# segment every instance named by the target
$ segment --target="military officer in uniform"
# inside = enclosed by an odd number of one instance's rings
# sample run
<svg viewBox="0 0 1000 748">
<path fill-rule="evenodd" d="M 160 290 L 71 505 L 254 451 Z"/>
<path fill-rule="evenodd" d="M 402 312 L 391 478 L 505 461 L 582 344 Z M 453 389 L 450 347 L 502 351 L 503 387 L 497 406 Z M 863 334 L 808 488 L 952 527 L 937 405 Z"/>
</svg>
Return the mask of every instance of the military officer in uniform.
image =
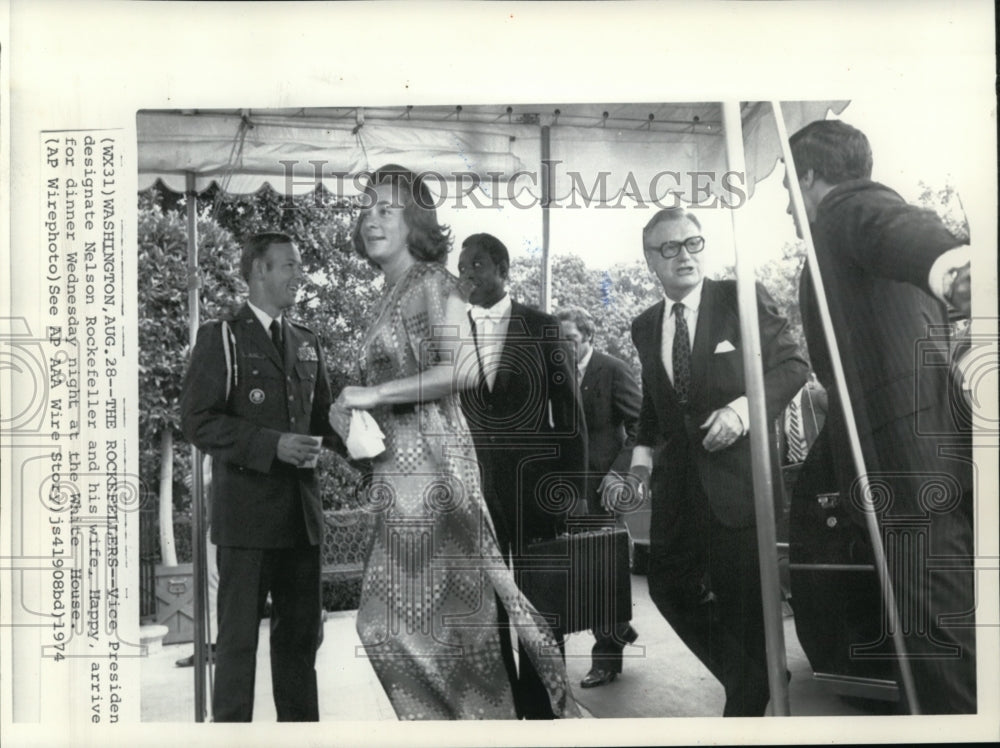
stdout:
<svg viewBox="0 0 1000 748">
<path fill-rule="evenodd" d="M 267 595 L 271 594 L 270 647 L 273 692 L 278 721 L 318 721 L 318 705 L 315 664 L 321 612 L 320 553 L 324 525 L 315 465 L 320 448 L 315 436 L 334 437 L 327 419 L 331 396 L 318 337 L 311 330 L 288 319 L 284 312 L 293 305 L 302 279 L 301 258 L 292 238 L 280 233 L 261 233 L 249 239 L 241 256 L 241 272 L 249 287 L 249 299 L 230 320 L 209 323 L 200 328 L 181 398 L 183 433 L 193 444 L 213 457 L 212 540 L 217 547 L 219 580 L 217 641 L 213 709 L 215 721 L 252 721 L 258 631 Z"/>
</svg>

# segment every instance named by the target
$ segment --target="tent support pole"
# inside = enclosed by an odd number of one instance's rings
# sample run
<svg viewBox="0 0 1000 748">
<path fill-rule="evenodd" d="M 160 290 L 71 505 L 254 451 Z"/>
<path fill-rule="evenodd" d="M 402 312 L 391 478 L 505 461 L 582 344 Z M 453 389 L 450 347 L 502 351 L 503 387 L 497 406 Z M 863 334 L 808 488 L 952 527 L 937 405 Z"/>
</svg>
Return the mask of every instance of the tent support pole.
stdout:
<svg viewBox="0 0 1000 748">
<path fill-rule="evenodd" d="M 550 241 L 550 223 L 549 202 L 551 198 L 551 175 L 549 170 L 550 158 L 550 128 L 547 124 L 541 127 L 541 199 L 542 221 L 542 253 L 540 306 L 542 311 L 547 313 L 551 312 L 551 268 L 549 239 Z"/>
<path fill-rule="evenodd" d="M 902 685 L 911 714 L 919 714 L 920 710 L 899 618 L 892 582 L 889 575 L 881 533 L 872 501 L 868 477 L 838 344 L 829 309 L 811 232 L 790 148 L 789 140 L 780 102 L 771 101 L 787 172 L 787 181 L 797 222 L 806 245 L 807 263 L 815 292 L 820 319 L 829 351 L 836 387 L 842 406 L 852 458 L 858 478 L 859 493 L 887 617 L 896 653 Z"/>
<path fill-rule="evenodd" d="M 191 445 L 193 506 L 191 530 L 192 559 L 194 587 L 193 602 L 194 656 L 194 690 L 195 722 L 204 722 L 206 715 L 206 683 L 205 672 L 207 655 L 205 638 L 207 584 L 205 556 L 206 552 L 203 513 L 204 509 L 202 459 L 200 451 Z M 194 172 L 186 172 L 187 261 L 188 279 L 189 336 L 191 349 L 193 350 L 200 322 L 199 293 L 197 216 L 198 200 Z"/>
<path fill-rule="evenodd" d="M 770 449 L 771 432 L 767 417 L 758 317 L 754 259 L 747 253 L 736 250 L 737 291 L 746 388 L 749 402 L 749 434 L 751 451 L 757 535 L 770 700 L 773 716 L 788 716 L 790 712 L 786 671 L 786 656 L 779 575 L 774 509 L 774 490 Z M 723 102 L 723 117 L 729 170 L 746 175 L 740 105 L 738 101 Z M 735 229 L 741 218 L 738 208 L 731 211 L 735 237 L 740 235 Z"/>
</svg>

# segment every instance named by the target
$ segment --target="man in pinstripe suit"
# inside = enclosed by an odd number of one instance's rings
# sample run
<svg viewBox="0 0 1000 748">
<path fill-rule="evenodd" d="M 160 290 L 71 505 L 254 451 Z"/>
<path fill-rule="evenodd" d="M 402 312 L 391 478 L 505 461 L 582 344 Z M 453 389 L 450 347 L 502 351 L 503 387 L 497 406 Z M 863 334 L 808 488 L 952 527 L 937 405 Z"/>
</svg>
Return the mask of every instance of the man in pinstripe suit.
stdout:
<svg viewBox="0 0 1000 748">
<path fill-rule="evenodd" d="M 967 414 L 958 411 L 951 399 L 947 304 L 960 314 L 969 312 L 969 252 L 933 212 L 910 206 L 894 191 L 871 180 L 872 154 L 866 135 L 842 121 L 814 121 L 791 137 L 791 148 L 844 369 L 869 480 L 880 488 L 874 504 L 890 557 L 890 573 L 898 600 L 920 709 L 923 713 L 974 713 L 976 709 L 972 503 L 972 467 Z M 807 271 L 802 272 L 800 294 L 804 328 L 814 369 L 831 396 L 825 438 L 830 450 L 812 450 L 802 473 L 809 474 L 812 461 L 831 459 L 842 496 L 858 522 L 863 519 L 855 486 L 843 410 L 832 378 L 832 365 L 818 316 L 815 290 Z"/>
</svg>

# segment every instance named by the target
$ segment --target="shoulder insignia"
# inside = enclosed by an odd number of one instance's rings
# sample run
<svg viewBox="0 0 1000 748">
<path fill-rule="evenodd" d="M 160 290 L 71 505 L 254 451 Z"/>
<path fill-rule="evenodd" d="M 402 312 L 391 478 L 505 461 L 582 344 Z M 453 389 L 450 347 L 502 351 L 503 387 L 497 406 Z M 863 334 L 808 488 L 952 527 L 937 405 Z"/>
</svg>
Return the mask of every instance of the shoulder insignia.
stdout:
<svg viewBox="0 0 1000 748">
<path fill-rule="evenodd" d="M 199 325 L 199 331 L 204 330 L 218 328 L 223 322 L 223 320 L 211 320 L 203 322 Z"/>
<path fill-rule="evenodd" d="M 286 318 L 289 324 L 294 326 L 299 329 L 304 330 L 314 335 L 316 334 L 311 328 L 299 321 L 290 318 Z"/>
</svg>

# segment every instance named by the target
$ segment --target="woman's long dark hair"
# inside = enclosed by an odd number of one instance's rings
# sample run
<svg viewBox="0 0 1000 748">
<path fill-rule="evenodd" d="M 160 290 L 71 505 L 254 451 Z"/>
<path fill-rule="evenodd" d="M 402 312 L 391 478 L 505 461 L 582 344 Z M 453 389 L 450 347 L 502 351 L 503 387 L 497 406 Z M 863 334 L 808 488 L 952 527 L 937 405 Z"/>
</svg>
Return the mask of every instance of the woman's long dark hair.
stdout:
<svg viewBox="0 0 1000 748">
<path fill-rule="evenodd" d="M 449 227 L 438 222 L 434 200 L 422 176 L 394 163 L 382 167 L 373 173 L 365 189 L 366 206 L 361 212 L 352 232 L 352 242 L 355 250 L 360 256 L 370 260 L 365 250 L 363 238 L 361 234 L 364 217 L 367 211 L 373 208 L 375 200 L 374 187 L 380 184 L 392 184 L 403 203 L 403 216 L 409 231 L 407 243 L 410 252 L 417 260 L 444 263 L 452 244 L 452 237 Z"/>
</svg>

